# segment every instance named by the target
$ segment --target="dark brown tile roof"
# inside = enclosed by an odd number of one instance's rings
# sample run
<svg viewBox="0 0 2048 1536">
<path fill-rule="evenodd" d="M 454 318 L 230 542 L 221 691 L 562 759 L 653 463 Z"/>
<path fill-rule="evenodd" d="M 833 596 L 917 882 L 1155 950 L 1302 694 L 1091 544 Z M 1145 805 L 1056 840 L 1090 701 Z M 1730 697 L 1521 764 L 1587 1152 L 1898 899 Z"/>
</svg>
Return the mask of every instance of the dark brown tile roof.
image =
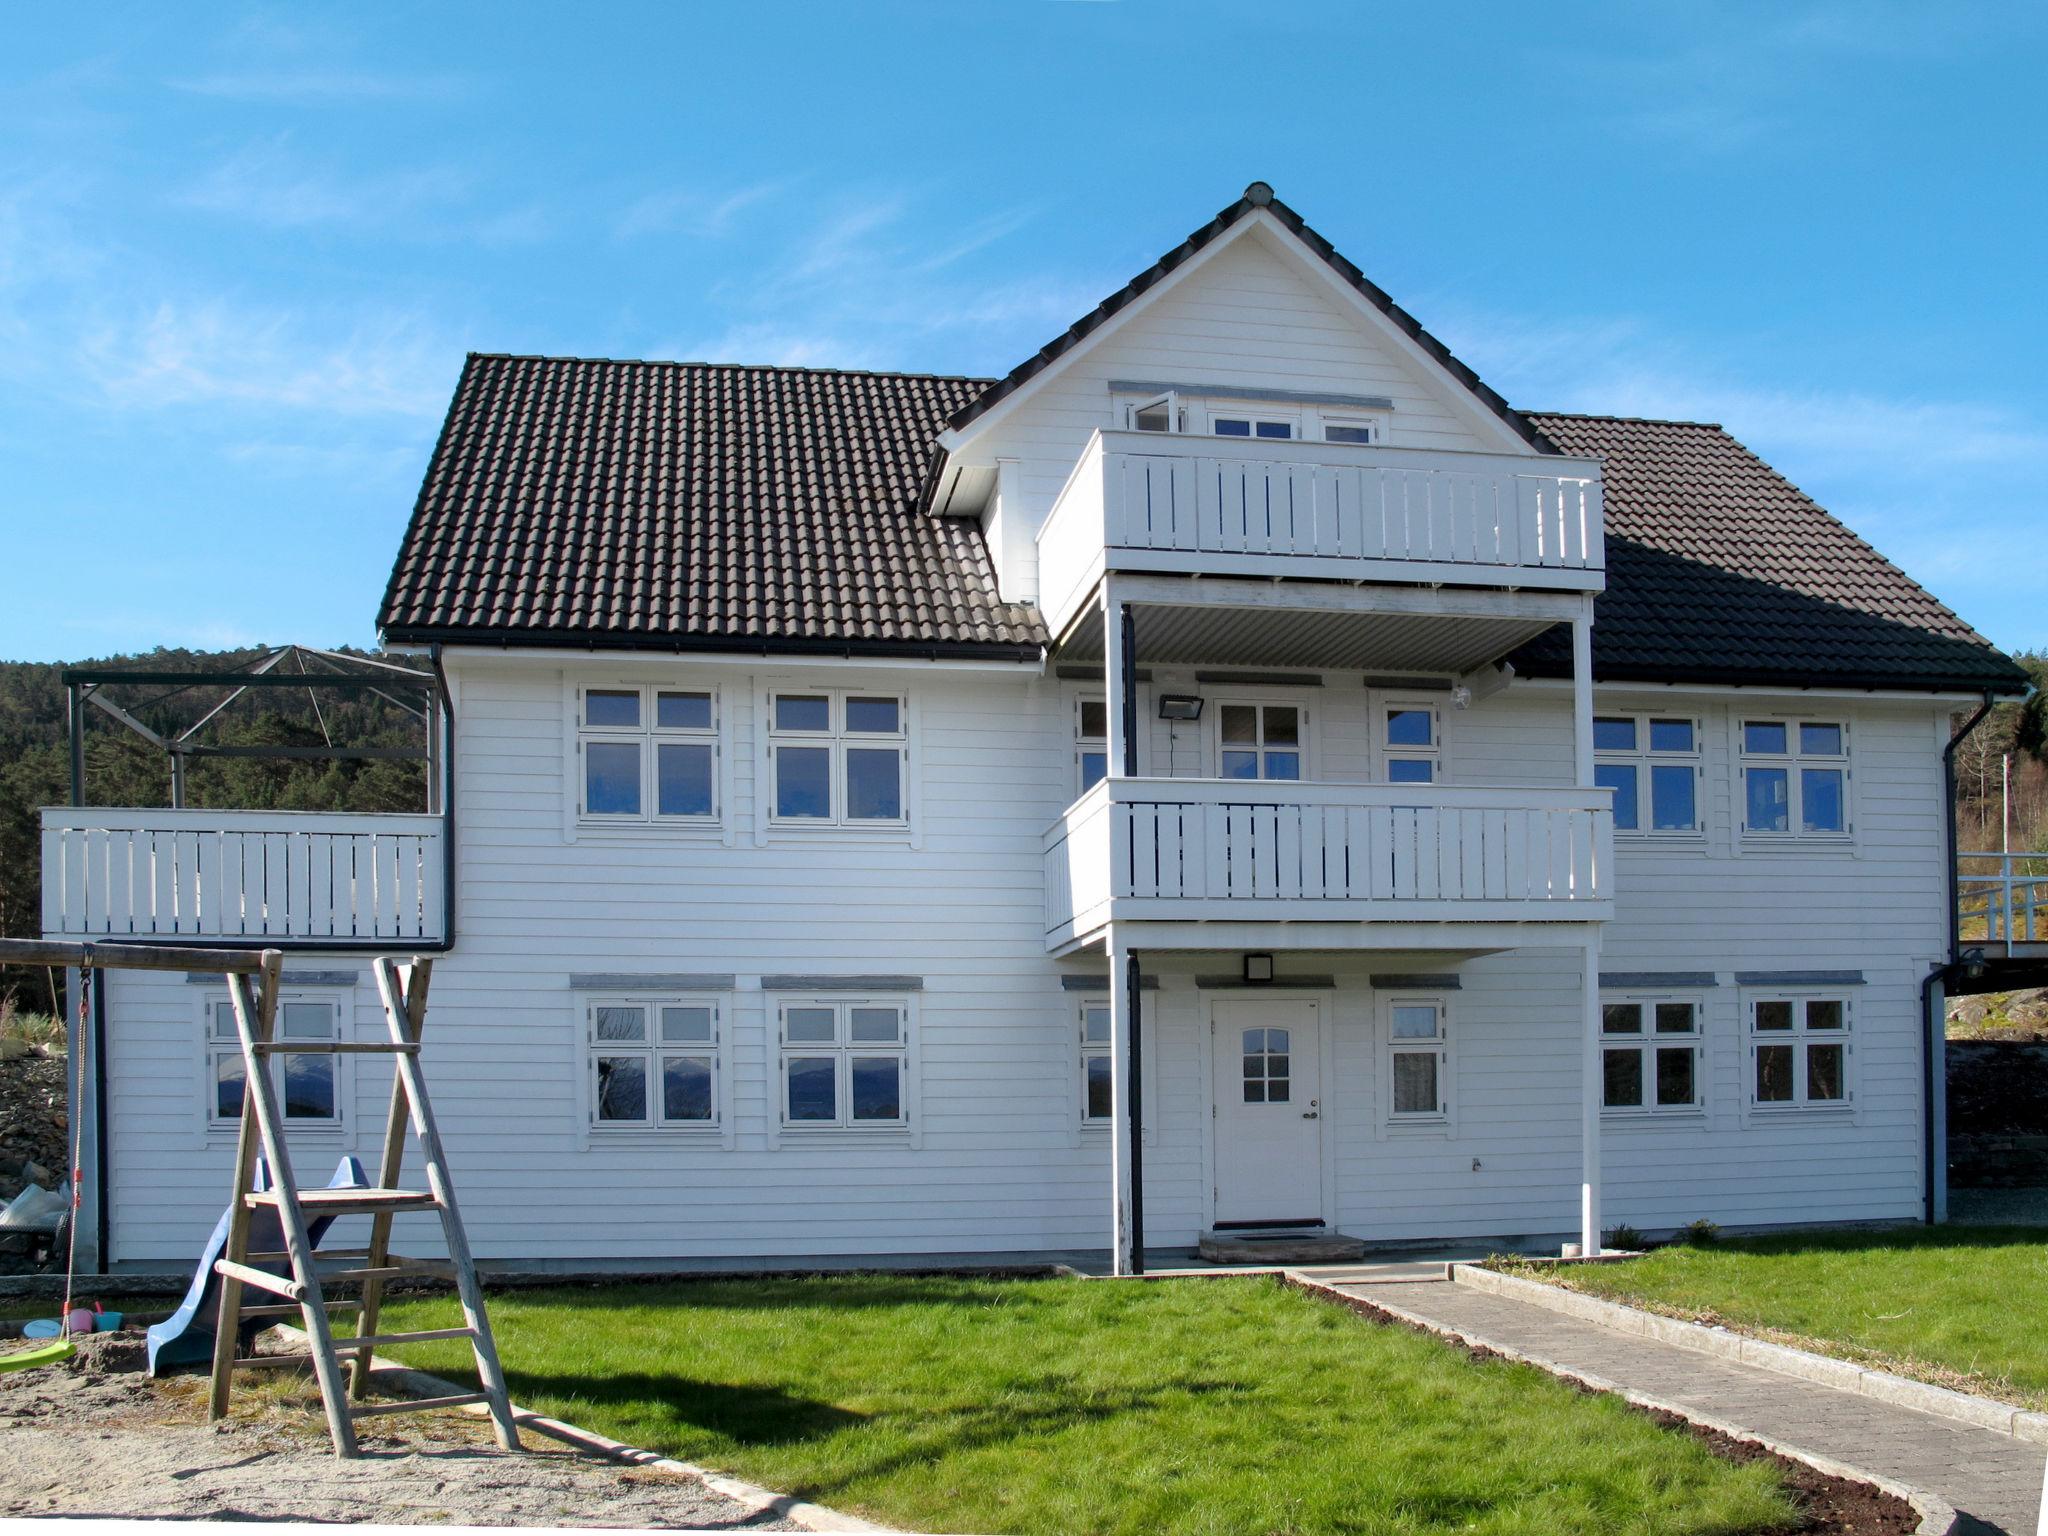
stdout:
<svg viewBox="0 0 2048 1536">
<path fill-rule="evenodd" d="M 955 412 L 948 424 L 961 429 L 1017 390 L 1112 319 L 1118 313 L 1253 212 L 1264 207 L 1342 278 L 1526 441 L 1542 452 L 1554 451 L 1543 435 L 1443 344 L 1275 194 L 1267 183 L 1255 181 L 1230 205 L 973 400 Z"/>
<path fill-rule="evenodd" d="M 1608 588 L 1597 602 L 1594 633 L 1595 673 L 1603 679 L 1736 682 L 1887 688 L 2021 688 L 2025 674 L 1938 600 L 1716 424 L 1529 412 L 1527 418 L 1564 452 L 1602 459 L 1607 531 Z M 1569 650 L 1554 632 L 1515 657 L 1518 668 L 1544 675 L 1569 675 Z"/>
<path fill-rule="evenodd" d="M 978 526 L 920 511 L 920 482 L 946 417 L 987 387 L 987 380 L 796 369 L 472 355 L 465 366 L 380 611 L 379 625 L 393 642 L 472 639 L 534 644 L 1036 655 L 1046 636 L 1035 607 L 1002 603 Z"/>
</svg>

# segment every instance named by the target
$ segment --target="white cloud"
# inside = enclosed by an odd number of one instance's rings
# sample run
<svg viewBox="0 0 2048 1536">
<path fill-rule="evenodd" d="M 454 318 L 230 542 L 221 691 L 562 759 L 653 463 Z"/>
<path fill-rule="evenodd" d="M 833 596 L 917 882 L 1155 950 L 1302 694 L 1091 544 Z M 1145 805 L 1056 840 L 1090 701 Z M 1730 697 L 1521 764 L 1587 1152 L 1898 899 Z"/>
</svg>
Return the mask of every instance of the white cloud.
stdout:
<svg viewBox="0 0 2048 1536">
<path fill-rule="evenodd" d="M 203 96 L 245 101 L 350 104 L 374 101 L 439 101 L 457 99 L 469 93 L 470 83 L 459 75 L 415 75 L 332 69 L 281 68 L 274 71 L 252 70 L 221 71 L 165 81 L 172 90 Z"/>
<path fill-rule="evenodd" d="M 794 183 L 783 178 L 758 182 L 721 195 L 709 194 L 697 189 L 674 188 L 645 194 L 627 205 L 615 224 L 614 236 L 622 240 L 679 229 L 703 237 L 719 237 L 729 232 L 743 212 L 773 200 Z"/>
</svg>

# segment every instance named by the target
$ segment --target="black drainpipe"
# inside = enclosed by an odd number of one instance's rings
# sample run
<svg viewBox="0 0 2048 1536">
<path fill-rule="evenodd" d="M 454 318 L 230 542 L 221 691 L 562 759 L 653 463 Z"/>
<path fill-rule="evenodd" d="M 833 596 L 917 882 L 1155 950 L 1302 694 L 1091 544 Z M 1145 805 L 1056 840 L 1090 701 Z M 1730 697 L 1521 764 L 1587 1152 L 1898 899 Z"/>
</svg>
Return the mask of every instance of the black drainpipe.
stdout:
<svg viewBox="0 0 2048 1536">
<path fill-rule="evenodd" d="M 92 1000 L 92 1048 L 96 1189 L 95 1207 L 98 1272 L 103 1275 L 110 1273 L 111 1257 L 109 1250 L 111 1228 L 109 1202 L 112 1183 L 110 1175 L 110 1132 L 107 1110 L 109 1099 L 107 1060 L 107 1028 L 106 995 L 103 975 L 85 983 L 86 971 L 80 971 L 82 985 L 90 985 Z"/>
<path fill-rule="evenodd" d="M 1995 706 L 1995 695 L 1987 689 L 1977 710 L 1952 736 L 1943 750 L 1944 838 L 1946 865 L 1943 886 L 1947 896 L 1949 945 L 1945 961 L 1932 968 L 1921 984 L 1923 1032 L 1923 1107 L 1924 1175 L 1923 1214 L 1926 1225 L 1936 1221 L 1937 1158 L 1945 1155 L 1945 1149 L 1935 1145 L 1935 1118 L 1937 1083 L 1937 1028 L 1945 1030 L 1945 1022 L 1935 1019 L 1934 990 L 1961 960 L 1957 833 L 1955 802 L 1955 752 Z"/>
<path fill-rule="evenodd" d="M 435 644 L 429 648 L 429 657 L 435 680 L 439 704 L 443 714 L 442 748 L 439 766 L 443 778 L 441 800 L 443 823 L 444 907 L 444 934 L 440 943 L 420 948 L 438 952 L 452 949 L 456 935 L 457 902 L 456 811 L 456 723 L 451 694 L 443 665 L 441 645 Z"/>
</svg>

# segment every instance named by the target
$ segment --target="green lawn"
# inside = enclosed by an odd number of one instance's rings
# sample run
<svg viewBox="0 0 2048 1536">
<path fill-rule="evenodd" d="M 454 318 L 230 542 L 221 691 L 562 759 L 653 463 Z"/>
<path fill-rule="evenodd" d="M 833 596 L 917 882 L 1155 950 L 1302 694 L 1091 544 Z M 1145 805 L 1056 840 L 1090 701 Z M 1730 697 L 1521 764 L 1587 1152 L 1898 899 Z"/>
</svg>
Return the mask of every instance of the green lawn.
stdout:
<svg viewBox="0 0 2048 1536">
<path fill-rule="evenodd" d="M 1432 1533 L 1746 1532 L 1798 1524 L 1768 1464 L 1731 1465 L 1609 1399 L 1588 1397 L 1529 1367 L 1488 1362 L 1261 1278 L 1137 1283 L 853 1277 L 500 1293 L 491 1312 L 515 1398 L 528 1406 L 636 1444 L 891 1523 L 949 1532 Z M 445 1326 L 452 1303 L 414 1299 L 386 1311 L 384 1330 Z M 443 1375 L 466 1375 L 466 1345 L 417 1345 L 398 1353 Z"/>
<path fill-rule="evenodd" d="M 1621 1264 L 1565 1268 L 1543 1275 L 1572 1288 L 1685 1316 L 1714 1321 L 1932 1381 L 2038 1407 L 2048 1406 L 2048 1338 L 2039 1322 L 2048 1306 L 2048 1245 L 2041 1230 L 2015 1227 L 1915 1227 L 1883 1232 L 1815 1232 L 1740 1239 L 1726 1238 L 1709 1247 L 1669 1247 Z"/>
</svg>

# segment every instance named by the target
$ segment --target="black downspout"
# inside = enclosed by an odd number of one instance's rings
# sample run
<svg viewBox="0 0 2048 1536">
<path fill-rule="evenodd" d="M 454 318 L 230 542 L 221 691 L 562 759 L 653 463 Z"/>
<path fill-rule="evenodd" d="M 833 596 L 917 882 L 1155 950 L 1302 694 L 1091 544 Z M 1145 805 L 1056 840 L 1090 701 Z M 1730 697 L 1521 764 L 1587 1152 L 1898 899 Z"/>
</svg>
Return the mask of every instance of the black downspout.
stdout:
<svg viewBox="0 0 2048 1536">
<path fill-rule="evenodd" d="M 1122 709 L 1124 737 L 1124 777 L 1136 777 L 1138 773 L 1138 747 L 1137 666 L 1135 651 L 1135 621 L 1129 605 L 1119 605 L 1119 623 L 1121 631 Z"/>
<path fill-rule="evenodd" d="M 74 682 L 68 689 L 67 719 L 69 746 L 70 805 L 75 808 L 84 806 L 84 761 L 83 738 L 84 722 L 80 686 Z"/>
<path fill-rule="evenodd" d="M 92 983 L 93 1012 L 92 1041 L 96 1192 L 95 1206 L 98 1270 L 102 1276 L 111 1273 L 110 1236 L 110 1198 L 112 1183 L 110 1174 L 109 1082 L 107 1058 L 107 1025 L 105 978 L 104 973 Z"/>
<path fill-rule="evenodd" d="M 443 717 L 440 770 L 442 775 L 441 801 L 443 824 L 444 909 L 444 932 L 440 943 L 429 947 L 437 951 L 451 950 L 455 944 L 457 912 L 456 801 L 456 725 L 452 699 L 442 661 L 442 648 L 437 644 L 429 648 L 429 657 L 435 679 L 437 696 Z"/>
<path fill-rule="evenodd" d="M 1128 1108 L 1130 1120 L 1129 1160 L 1131 1176 L 1130 1212 L 1133 1274 L 1146 1274 L 1143 1201 L 1142 1036 L 1140 1011 L 1141 969 L 1138 957 L 1133 953 L 1127 960 L 1127 1008 L 1130 1024 L 1128 1056 Z"/>
<path fill-rule="evenodd" d="M 1948 951 L 1945 962 L 1934 967 L 1920 984 L 1923 1031 L 1923 1077 L 1922 1092 L 1924 1159 L 1923 1217 L 1926 1224 L 1933 1225 L 1936 1219 L 1937 1157 L 1945 1156 L 1946 1147 L 1936 1148 L 1935 1135 L 1937 1078 L 1936 1043 L 1945 1033 L 1945 1022 L 1934 1018 L 1934 989 L 1961 960 L 1961 948 L 1956 811 L 1955 752 L 1995 706 L 1995 696 L 1987 689 L 1976 712 L 1954 733 L 1943 750 L 1944 838 L 1946 865 L 1943 884 L 1948 906 Z"/>
</svg>

